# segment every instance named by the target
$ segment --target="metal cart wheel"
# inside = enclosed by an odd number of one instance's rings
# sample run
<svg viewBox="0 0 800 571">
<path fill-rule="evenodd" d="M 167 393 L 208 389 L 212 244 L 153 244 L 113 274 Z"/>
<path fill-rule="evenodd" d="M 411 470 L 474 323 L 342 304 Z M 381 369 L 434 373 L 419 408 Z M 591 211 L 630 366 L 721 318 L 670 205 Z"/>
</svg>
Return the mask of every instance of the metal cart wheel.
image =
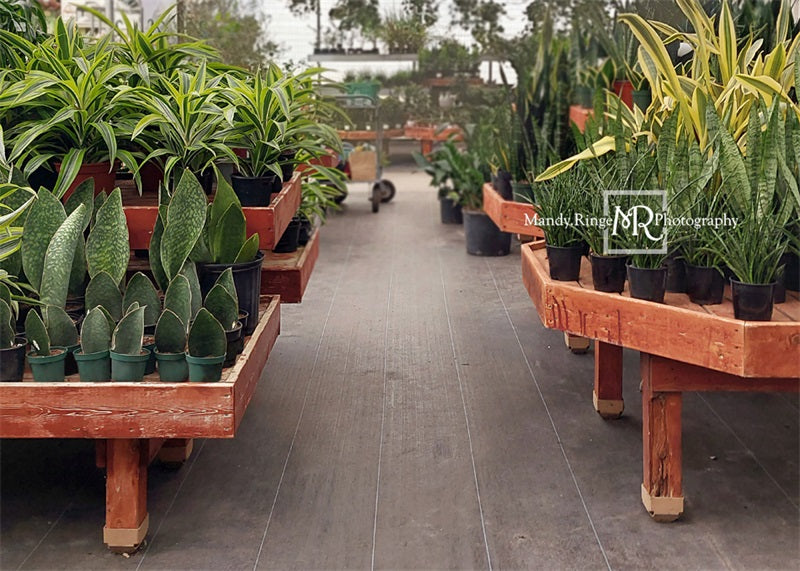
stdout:
<svg viewBox="0 0 800 571">
<path fill-rule="evenodd" d="M 390 180 L 383 179 L 375 183 L 375 186 L 379 187 L 381 194 L 381 202 L 386 203 L 390 202 L 396 194 L 396 190 L 395 186 Z"/>
<path fill-rule="evenodd" d="M 380 185 L 376 183 L 373 187 L 371 194 L 372 212 L 375 213 L 379 212 L 380 203 L 382 199 L 382 193 Z"/>
</svg>

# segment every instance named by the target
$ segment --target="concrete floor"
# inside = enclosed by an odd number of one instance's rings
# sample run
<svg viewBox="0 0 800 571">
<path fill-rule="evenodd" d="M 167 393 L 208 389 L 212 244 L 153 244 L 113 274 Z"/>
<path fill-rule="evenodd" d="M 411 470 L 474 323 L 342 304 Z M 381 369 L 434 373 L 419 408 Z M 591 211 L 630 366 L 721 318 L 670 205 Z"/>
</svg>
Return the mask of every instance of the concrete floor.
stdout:
<svg viewBox="0 0 800 571">
<path fill-rule="evenodd" d="M 107 552 L 102 543 L 104 473 L 94 468 L 91 441 L 1 441 L 0 569 L 457 569 L 678 568 L 797 569 L 800 565 L 798 397 L 778 394 L 687 394 L 684 400 L 684 482 L 687 510 L 681 522 L 661 525 L 651 521 L 641 505 L 641 413 L 635 352 L 625 354 L 625 417 L 616 421 L 602 421 L 591 406 L 592 355 L 576 356 L 565 350 L 561 333 L 544 329 L 521 283 L 518 245 L 507 258 L 475 258 L 465 254 L 463 229 L 439 224 L 436 198 L 424 175 L 396 167 L 385 173 L 398 187 L 397 199 L 371 215 L 364 185 L 355 185 L 342 211 L 323 229 L 320 258 L 302 305 L 284 305 L 282 331 L 236 439 L 196 441 L 194 456 L 177 472 L 153 464 L 149 476 L 150 533 L 144 549 L 127 559 Z"/>
</svg>

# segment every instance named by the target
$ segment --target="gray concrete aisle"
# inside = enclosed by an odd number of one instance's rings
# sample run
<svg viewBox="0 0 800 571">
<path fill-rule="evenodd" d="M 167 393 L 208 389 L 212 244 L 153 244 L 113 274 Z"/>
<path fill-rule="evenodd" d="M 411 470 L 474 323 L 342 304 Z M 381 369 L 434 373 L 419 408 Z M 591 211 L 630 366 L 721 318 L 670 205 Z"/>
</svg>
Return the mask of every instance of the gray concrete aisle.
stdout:
<svg viewBox="0 0 800 571">
<path fill-rule="evenodd" d="M 544 329 L 521 283 L 518 246 L 505 258 L 482 259 L 465 254 L 462 228 L 440 225 L 435 194 L 424 175 L 391 168 L 386 174 L 398 187 L 397 199 L 370 214 L 365 185 L 355 185 L 344 209 L 323 229 L 320 259 L 302 304 L 283 306 L 282 331 L 236 439 L 197 441 L 193 457 L 177 472 L 151 466 L 149 489 L 150 533 L 144 549 L 127 559 L 107 552 L 102 544 L 104 475 L 93 467 L 93 444 L 83 441 L 2 441 L 0 447 L 0 569 L 596 569 L 683 568 L 796 569 L 800 560 L 798 398 L 792 394 L 690 394 L 684 398 L 684 481 L 688 513 L 677 524 L 652 523 L 641 505 L 641 419 L 636 353 L 625 355 L 625 417 L 604 422 L 591 407 L 592 357 L 572 355 L 564 348 L 560 333 Z"/>
</svg>

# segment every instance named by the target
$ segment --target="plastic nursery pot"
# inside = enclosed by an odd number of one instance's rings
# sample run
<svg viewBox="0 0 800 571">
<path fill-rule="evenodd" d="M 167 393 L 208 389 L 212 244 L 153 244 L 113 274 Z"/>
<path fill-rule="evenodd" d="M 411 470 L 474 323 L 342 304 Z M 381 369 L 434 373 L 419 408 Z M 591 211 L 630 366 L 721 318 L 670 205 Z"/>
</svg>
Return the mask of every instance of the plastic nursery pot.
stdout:
<svg viewBox="0 0 800 571">
<path fill-rule="evenodd" d="M 78 368 L 76 360 L 74 356 L 75 351 L 80 350 L 80 345 L 78 344 L 66 346 L 67 352 L 65 359 L 65 376 L 73 375 L 78 373 Z"/>
<path fill-rule="evenodd" d="M 655 269 L 641 268 L 627 265 L 627 271 L 631 297 L 635 298 L 659 303 L 663 303 L 666 289 L 667 268 L 663 266 Z"/>
<path fill-rule="evenodd" d="M 786 289 L 797 292 L 800 291 L 800 255 L 793 253 L 785 254 L 786 258 L 786 264 L 784 272 L 784 277 Z"/>
<path fill-rule="evenodd" d="M 731 291 L 735 318 L 744 320 L 755 321 L 770 321 L 772 316 L 774 289 L 774 283 L 766 284 L 750 284 L 731 279 Z"/>
<path fill-rule="evenodd" d="M 249 312 L 245 311 L 240 308 L 238 317 L 238 321 L 242 324 L 242 337 L 244 337 L 248 328 L 249 318 Z"/>
<path fill-rule="evenodd" d="M 225 331 L 227 343 L 226 353 L 223 367 L 228 367 L 234 364 L 238 355 L 243 351 L 244 345 L 244 336 L 241 322 L 237 322 L 236 326 L 233 329 Z"/>
<path fill-rule="evenodd" d="M 444 197 L 439 199 L 440 201 L 440 215 L 441 223 L 446 224 L 462 224 L 463 220 L 462 207 L 453 200 L 449 198 Z"/>
<path fill-rule="evenodd" d="M 497 227 L 487 214 L 481 211 L 466 210 L 462 209 L 467 253 L 471 255 L 486 256 L 502 256 L 510 254 L 511 234 L 503 232 Z"/>
<path fill-rule="evenodd" d="M 511 182 L 513 200 L 518 202 L 534 204 L 534 199 L 533 192 L 530 183 L 526 182 Z"/>
<path fill-rule="evenodd" d="M 722 273 L 718 268 L 711 267 L 696 266 L 686 263 L 687 291 L 691 302 L 701 305 L 713 305 L 722 303 L 724 291 L 725 279 Z"/>
<path fill-rule="evenodd" d="M 147 363 L 150 357 L 150 350 L 143 350 L 137 355 L 120 354 L 113 351 L 110 352 L 111 362 L 111 377 L 113 381 L 124 382 L 137 382 L 142 380 L 144 376 Z"/>
<path fill-rule="evenodd" d="M 140 174 L 143 192 L 158 192 L 164 176 L 163 170 L 157 162 L 153 160 L 144 163 L 140 170 Z"/>
<path fill-rule="evenodd" d="M 686 267 L 684 260 L 670 255 L 664 262 L 667 269 L 666 286 L 666 291 L 674 293 L 685 293 L 687 290 Z"/>
<path fill-rule="evenodd" d="M 293 217 L 280 239 L 273 249 L 273 253 L 290 253 L 297 250 L 299 243 L 299 236 L 301 221 L 300 217 Z"/>
<path fill-rule="evenodd" d="M 294 160 L 296 155 L 296 151 L 286 151 L 281 153 L 279 162 L 282 175 L 282 181 L 287 182 L 292 178 L 295 168 Z"/>
<path fill-rule="evenodd" d="M 277 175 L 273 174 L 262 177 L 247 177 L 235 174 L 231 176 L 231 184 L 235 193 L 239 199 L 243 207 L 264 207 L 269 206 L 272 194 L 280 192 L 282 187 L 282 181 Z"/>
<path fill-rule="evenodd" d="M 313 227 L 310 221 L 304 217 L 301 217 L 301 221 L 298 240 L 298 244 L 301 246 L 305 246 L 310 239 L 313 229 Z"/>
<path fill-rule="evenodd" d="M 109 193 L 115 188 L 116 172 L 121 164 L 116 160 L 113 166 L 108 162 L 82 164 L 75 178 L 62 198 L 64 202 L 81 183 L 90 178 L 94 179 L 94 190 L 95 196 L 104 190 Z M 60 161 L 55 163 L 56 171 L 60 171 L 61 165 Z"/>
<path fill-rule="evenodd" d="M 77 364 L 80 380 L 86 382 L 96 382 L 109 381 L 111 378 L 111 364 L 110 353 L 108 350 L 86 354 L 79 350 L 73 353 L 75 359 Z"/>
<path fill-rule="evenodd" d="M 155 340 L 151 337 L 150 339 L 147 339 L 142 348 L 149 352 L 149 357 L 146 363 L 144 375 L 148 375 L 154 373 L 156 369 L 155 344 Z"/>
<path fill-rule="evenodd" d="M 254 331 L 258 323 L 261 276 L 261 268 L 263 261 L 263 252 L 259 251 L 255 259 L 251 261 L 234 264 L 219 264 L 197 263 L 198 271 L 202 294 L 204 298 L 212 287 L 221 273 L 228 267 L 232 268 L 234 282 L 239 302 L 239 309 L 246 312 L 250 315 L 243 333 L 248 336 Z"/>
<path fill-rule="evenodd" d="M 0 382 L 17 382 L 22 381 L 24 371 L 25 357 L 27 341 L 24 337 L 16 337 L 14 343 L 11 347 L 0 349 Z"/>
<path fill-rule="evenodd" d="M 494 188 L 504 200 L 513 200 L 514 194 L 511 181 L 511 174 L 504 170 L 499 169 L 496 174 L 492 178 L 492 183 Z"/>
<path fill-rule="evenodd" d="M 189 371 L 185 353 L 162 353 L 154 351 L 155 358 L 157 363 L 160 381 L 165 382 L 185 382 L 189 377 Z"/>
<path fill-rule="evenodd" d="M 214 182 L 214 177 L 213 170 L 209 168 L 199 173 L 194 171 L 194 173 L 206 195 L 212 194 Z"/>
<path fill-rule="evenodd" d="M 47 356 L 38 356 L 31 353 L 27 355 L 34 381 L 39 382 L 63 382 L 65 378 L 65 372 L 64 365 L 67 354 L 67 350 L 62 347 L 51 347 L 51 354 Z"/>
<path fill-rule="evenodd" d="M 550 277 L 555 280 L 562 281 L 577 281 L 579 278 L 581 262 L 584 248 L 582 244 L 562 247 L 556 246 L 552 246 L 548 244 L 546 248 L 549 267 Z"/>
<path fill-rule="evenodd" d="M 612 293 L 621 293 L 624 289 L 624 285 L 626 277 L 626 256 L 622 255 L 604 256 L 591 253 L 590 258 L 592 274 L 593 286 L 596 291 Z"/>
<path fill-rule="evenodd" d="M 221 378 L 225 355 L 213 357 L 194 357 L 187 353 L 185 357 L 188 365 L 190 382 L 218 382 Z"/>
</svg>

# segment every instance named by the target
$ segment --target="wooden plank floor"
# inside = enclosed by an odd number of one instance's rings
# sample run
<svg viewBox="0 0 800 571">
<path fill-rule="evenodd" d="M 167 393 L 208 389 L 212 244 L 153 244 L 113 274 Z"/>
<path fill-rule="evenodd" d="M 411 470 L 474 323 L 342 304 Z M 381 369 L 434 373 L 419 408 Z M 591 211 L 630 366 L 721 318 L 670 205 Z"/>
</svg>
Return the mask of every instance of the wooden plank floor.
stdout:
<svg viewBox="0 0 800 571">
<path fill-rule="evenodd" d="M 395 200 L 371 215 L 364 184 L 353 185 L 344 210 L 325 227 L 319 260 L 302 304 L 283 307 L 282 331 L 236 439 L 197 441 L 191 460 L 177 472 L 155 465 L 150 469 L 150 534 L 146 547 L 128 559 L 107 552 L 102 543 L 104 474 L 93 467 L 93 445 L 86 441 L 0 441 L 0 569 L 337 569 L 796 568 L 800 553 L 798 441 L 800 412 L 796 395 L 687 394 L 684 398 L 684 481 L 688 510 L 682 522 L 664 526 L 651 521 L 641 505 L 641 418 L 637 354 L 625 352 L 625 417 L 605 422 L 591 408 L 592 357 L 569 354 L 559 332 L 543 329 L 521 281 L 518 245 L 509 257 L 486 259 L 466 255 L 462 229 L 438 223 L 438 204 L 425 176 L 392 169 L 385 174 L 399 188 Z"/>
</svg>

